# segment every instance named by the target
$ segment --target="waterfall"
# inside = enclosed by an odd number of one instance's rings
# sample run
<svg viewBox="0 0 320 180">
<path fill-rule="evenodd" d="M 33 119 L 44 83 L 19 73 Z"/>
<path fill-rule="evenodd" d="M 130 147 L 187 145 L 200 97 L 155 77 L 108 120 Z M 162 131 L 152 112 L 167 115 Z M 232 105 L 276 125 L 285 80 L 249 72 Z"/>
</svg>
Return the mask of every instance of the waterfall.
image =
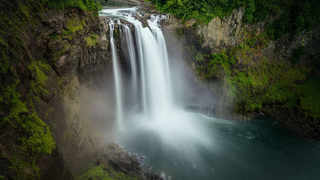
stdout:
<svg viewBox="0 0 320 180">
<path fill-rule="evenodd" d="M 143 49 L 141 48 L 142 46 L 141 37 L 140 33 L 138 33 L 141 26 L 134 26 L 135 30 L 136 45 L 138 50 L 139 63 L 140 67 L 141 75 L 141 82 L 142 88 L 141 86 L 142 92 L 142 104 L 143 112 L 147 112 L 147 96 L 146 83 L 145 70 L 144 63 L 143 58 L 144 60 Z"/>
<path fill-rule="evenodd" d="M 132 86 L 132 90 L 133 102 L 137 102 L 138 90 L 138 82 L 137 78 L 138 74 L 136 64 L 136 55 L 134 47 L 134 42 L 130 28 L 126 25 L 123 25 L 124 31 L 125 37 L 126 35 L 128 49 L 130 61 L 131 73 L 131 77 L 132 83 L 131 81 Z"/>
<path fill-rule="evenodd" d="M 121 129 L 123 121 L 123 115 L 122 96 L 122 87 L 121 83 L 122 81 L 120 69 L 120 66 L 118 62 L 115 45 L 113 31 L 114 33 L 114 22 L 112 19 L 109 23 L 110 31 L 110 40 L 112 55 L 112 59 L 114 74 L 115 82 L 116 88 L 115 86 L 116 96 L 116 108 L 117 106 L 116 115 L 118 125 L 118 129 L 119 127 Z"/>
<path fill-rule="evenodd" d="M 140 103 L 143 113 L 151 119 L 156 120 L 162 119 L 169 114 L 172 107 L 172 100 L 170 80 L 170 75 L 168 58 L 166 46 L 163 34 L 159 26 L 159 22 L 160 16 L 153 16 L 148 22 L 150 28 L 144 27 L 141 22 L 131 17 L 127 17 L 127 20 L 131 22 L 135 30 L 135 43 L 130 28 L 125 24 L 121 24 L 120 19 L 116 22 L 123 27 L 123 33 L 120 35 L 125 35 L 127 40 L 127 47 L 130 60 L 130 65 L 127 66 L 131 68 L 131 78 L 132 90 L 129 96 L 136 97 L 141 97 L 141 101 L 134 100 L 135 103 Z M 114 73 L 116 84 L 117 115 L 117 119 L 120 127 L 122 122 L 122 117 L 121 112 L 123 112 L 121 94 L 122 90 L 121 83 L 122 81 L 118 62 L 116 58 L 114 41 L 113 37 L 114 25 L 114 21 L 110 21 L 110 26 L 111 44 Z M 136 55 L 135 49 L 137 49 L 137 53 Z"/>
<path fill-rule="evenodd" d="M 150 15 L 152 20 L 148 20 L 148 24 L 149 24 L 152 31 L 157 41 L 159 48 L 160 59 L 163 61 L 163 65 L 162 65 L 164 70 L 166 82 L 167 82 L 166 85 L 168 96 L 168 101 L 169 103 L 167 104 L 169 109 L 173 108 L 172 107 L 172 97 L 171 93 L 172 89 L 171 88 L 170 73 L 168 55 L 165 40 L 161 30 L 159 27 L 159 16 Z"/>
<path fill-rule="evenodd" d="M 169 62 L 165 39 L 159 25 L 160 16 L 156 16 L 152 15 L 148 21 L 148 27 L 143 27 L 143 24 L 132 16 L 131 13 L 137 14 L 135 7 L 127 9 L 113 9 L 103 10 L 104 13 L 113 18 L 116 17 L 124 20 L 121 25 L 123 31 L 120 35 L 122 39 L 126 39 L 126 49 L 124 44 L 122 50 L 128 53 L 130 60 L 126 62 L 128 70 L 130 75 L 129 79 L 121 79 L 119 67 L 116 57 L 113 36 L 114 27 L 112 20 L 110 24 L 112 59 L 113 61 L 116 84 L 117 110 L 117 117 L 120 128 L 123 120 L 123 126 L 122 130 L 118 131 L 118 138 L 123 142 L 128 142 L 135 143 L 138 138 L 140 143 L 146 143 L 150 148 L 152 143 L 161 144 L 165 151 L 161 152 L 174 152 L 193 160 L 200 156 L 198 152 L 198 147 L 212 148 L 213 141 L 206 126 L 200 121 L 196 121 L 200 115 L 185 111 L 173 98 L 173 87 L 171 87 Z M 132 104 L 126 104 L 126 109 L 122 107 L 121 90 L 121 83 L 126 84 L 126 94 L 122 94 L 123 100 L 132 99 L 132 95 L 137 97 L 133 104 L 140 108 L 135 111 L 130 111 Z M 131 29 L 126 23 L 130 22 Z M 128 140 L 134 137 L 134 140 Z"/>
<path fill-rule="evenodd" d="M 132 21 L 135 28 L 136 43 L 139 55 L 141 76 L 142 85 L 142 89 L 143 105 L 145 112 L 152 119 L 159 119 L 166 115 L 170 112 L 171 104 L 171 93 L 169 77 L 168 61 L 166 48 L 161 30 L 153 24 L 158 22 L 149 21 L 149 25 L 154 31 L 154 33 L 151 32 L 149 28 L 143 28 L 141 22 L 137 21 Z"/>
</svg>

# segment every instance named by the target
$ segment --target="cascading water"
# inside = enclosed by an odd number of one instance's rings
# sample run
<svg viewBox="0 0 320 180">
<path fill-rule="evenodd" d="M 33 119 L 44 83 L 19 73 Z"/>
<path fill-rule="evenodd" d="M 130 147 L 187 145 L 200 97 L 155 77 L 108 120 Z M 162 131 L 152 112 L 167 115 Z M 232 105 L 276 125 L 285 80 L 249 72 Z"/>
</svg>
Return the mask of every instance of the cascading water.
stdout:
<svg viewBox="0 0 320 180">
<path fill-rule="evenodd" d="M 144 84 L 146 84 L 146 91 L 145 89 L 147 99 L 146 103 L 148 108 L 148 115 L 153 119 L 157 119 L 162 118 L 163 115 L 167 115 L 171 106 L 170 95 L 169 82 L 166 77 L 169 72 L 165 65 L 167 64 L 163 61 L 167 59 L 162 59 L 162 52 L 167 50 L 161 48 L 155 37 L 152 33 L 149 28 L 143 28 L 141 22 L 137 22 L 133 24 L 136 28 L 136 32 L 141 39 L 141 44 L 139 43 L 138 49 L 143 52 L 143 57 L 140 57 L 142 64 L 141 71 L 146 75 Z"/>
<path fill-rule="evenodd" d="M 116 113 L 118 128 L 122 128 L 123 118 L 123 114 L 122 97 L 122 93 L 121 76 L 120 67 L 117 58 L 115 43 L 114 38 L 114 34 L 113 36 L 114 30 L 114 21 L 111 20 L 109 23 L 110 31 L 110 40 L 112 55 L 112 59 L 114 74 L 115 81 L 116 87 L 115 86 L 116 95 L 116 99 L 117 113 Z"/>
<path fill-rule="evenodd" d="M 170 81 L 170 72 L 167 51 L 164 37 L 160 28 L 159 27 L 159 16 L 152 16 L 148 21 L 149 27 L 143 27 L 142 23 L 129 15 L 120 17 L 133 24 L 135 35 L 135 45 L 130 37 L 131 32 L 129 28 L 124 25 L 126 37 L 129 37 L 127 45 L 130 56 L 130 64 L 135 64 L 133 51 L 136 44 L 137 54 L 137 62 L 139 71 L 136 75 L 139 82 L 139 85 L 141 101 L 135 103 L 140 103 L 142 109 L 142 113 L 126 115 L 126 122 L 124 122 L 125 126 L 130 127 L 130 130 L 123 128 L 127 132 L 135 129 L 137 130 L 141 128 L 145 131 L 152 131 L 163 144 L 173 150 L 178 151 L 185 155 L 196 157 L 196 152 L 195 144 L 203 146 L 208 146 L 212 145 L 212 141 L 206 133 L 207 131 L 203 125 L 195 122 L 191 117 L 190 113 L 186 112 L 180 107 L 174 106 L 174 100 L 172 97 L 172 91 Z M 115 10 L 105 10 L 105 11 L 116 12 Z M 115 68 L 119 66 L 115 63 Z M 116 54 L 111 54 L 115 57 L 116 57 Z M 123 11 L 121 14 L 125 14 Z M 116 83 L 116 89 L 118 87 Z"/>
<path fill-rule="evenodd" d="M 136 65 L 136 55 L 134 47 L 134 43 L 132 35 L 130 28 L 126 25 L 123 25 L 124 31 L 125 37 L 126 35 L 128 49 L 130 61 L 131 72 L 132 80 L 131 85 L 132 83 L 132 91 L 133 101 L 136 102 L 137 102 L 138 90 L 138 76 L 137 78 L 138 73 Z"/>
<path fill-rule="evenodd" d="M 320 175 L 318 170 L 320 159 L 318 144 L 301 138 L 282 127 L 274 124 L 266 119 L 259 119 L 246 123 L 210 118 L 197 113 L 188 112 L 176 102 L 175 97 L 181 92 L 176 92 L 176 87 L 170 85 L 170 72 L 168 56 L 164 38 L 158 23 L 160 17 L 152 15 L 148 22 L 150 28 L 144 27 L 141 22 L 133 18 L 132 14 L 138 14 L 135 8 L 103 10 L 103 16 L 124 19 L 132 24 L 135 34 L 133 35 L 130 27 L 125 24 L 121 24 L 127 42 L 129 58 L 132 86 L 129 94 L 122 94 L 122 79 L 114 42 L 114 21 L 119 20 L 110 20 L 110 38 L 116 89 L 117 111 L 116 111 L 119 130 L 115 140 L 126 149 L 133 153 L 146 156 L 143 160 L 156 171 L 164 171 L 168 174 L 173 175 L 173 179 L 188 180 L 199 179 L 203 180 L 220 179 L 266 179 L 318 179 Z M 141 107 L 139 111 L 130 112 L 122 107 L 122 100 L 129 96 L 134 96 L 138 94 L 135 104 Z M 212 115 L 213 103 L 207 105 L 208 109 L 208 115 Z"/>
</svg>

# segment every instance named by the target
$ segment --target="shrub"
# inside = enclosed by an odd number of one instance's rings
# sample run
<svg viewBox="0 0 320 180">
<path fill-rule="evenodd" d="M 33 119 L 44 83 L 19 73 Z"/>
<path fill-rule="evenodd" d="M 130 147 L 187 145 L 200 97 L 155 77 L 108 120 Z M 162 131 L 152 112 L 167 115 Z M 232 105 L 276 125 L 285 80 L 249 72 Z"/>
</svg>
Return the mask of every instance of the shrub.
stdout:
<svg viewBox="0 0 320 180">
<path fill-rule="evenodd" d="M 293 63 L 297 63 L 306 52 L 305 51 L 305 47 L 302 45 L 301 44 L 298 48 L 293 51 L 292 56 L 290 59 L 291 62 Z"/>
</svg>

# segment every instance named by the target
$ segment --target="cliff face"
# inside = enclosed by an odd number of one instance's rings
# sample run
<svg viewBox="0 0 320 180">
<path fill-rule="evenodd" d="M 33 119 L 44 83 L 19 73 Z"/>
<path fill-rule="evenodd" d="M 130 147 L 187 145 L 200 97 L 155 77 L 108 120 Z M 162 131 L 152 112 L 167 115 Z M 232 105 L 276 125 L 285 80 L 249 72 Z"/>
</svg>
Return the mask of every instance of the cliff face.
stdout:
<svg viewBox="0 0 320 180">
<path fill-rule="evenodd" d="M 109 88 L 112 83 L 111 67 L 111 55 L 108 50 L 109 44 L 107 36 L 108 26 L 102 24 L 98 16 L 91 12 L 85 12 L 75 8 L 59 11 L 52 9 L 41 1 L 5 0 L 0 4 L 1 10 L 0 27 L 1 65 L 0 116 L 1 120 L 0 127 L 0 175 L 10 179 L 71 179 L 71 175 L 75 175 L 88 166 L 93 154 L 98 153 L 103 144 L 95 124 L 101 123 L 102 119 L 107 119 L 103 112 L 97 110 L 99 106 L 107 107 L 105 102 L 96 103 L 102 96 L 107 98 L 110 96 L 105 89 Z M 96 112 L 96 116 L 88 115 Z"/>
<path fill-rule="evenodd" d="M 319 58 L 319 48 L 320 28 L 309 31 L 304 31 L 300 34 L 286 34 L 276 41 L 272 40 L 267 33 L 268 26 L 267 21 L 274 21 L 280 15 L 270 15 L 265 21 L 254 24 L 246 24 L 242 22 L 245 11 L 242 7 L 233 11 L 231 15 L 222 19 L 217 17 L 206 25 L 202 25 L 192 19 L 184 23 L 177 19 L 173 18 L 161 21 L 166 37 L 167 45 L 171 55 L 182 53 L 183 62 L 192 71 L 200 83 L 214 95 L 216 100 L 210 108 L 215 116 L 224 118 L 248 121 L 254 117 L 260 116 L 262 112 L 271 115 L 292 129 L 309 137 L 320 139 L 319 107 L 320 97 L 314 94 L 320 93 L 319 74 L 320 63 Z"/>
</svg>

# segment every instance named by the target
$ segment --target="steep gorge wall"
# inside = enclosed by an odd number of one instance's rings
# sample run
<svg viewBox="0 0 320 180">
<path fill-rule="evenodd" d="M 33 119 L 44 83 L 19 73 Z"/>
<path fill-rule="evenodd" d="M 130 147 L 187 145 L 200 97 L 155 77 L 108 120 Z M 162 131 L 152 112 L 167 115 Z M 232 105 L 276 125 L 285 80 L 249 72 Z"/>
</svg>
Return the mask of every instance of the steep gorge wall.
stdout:
<svg viewBox="0 0 320 180">
<path fill-rule="evenodd" d="M 173 18 L 161 21 L 166 37 L 169 54 L 176 54 L 181 52 L 184 65 L 191 70 L 200 83 L 215 95 L 214 114 L 218 117 L 248 121 L 254 117 L 260 116 L 262 112 L 272 116 L 292 129 L 308 137 L 320 139 L 319 107 L 320 97 L 316 94 L 320 94 L 319 73 L 320 64 L 319 55 L 320 50 L 319 46 L 320 28 L 309 31 L 304 31 L 300 34 L 286 34 L 276 41 L 271 40 L 266 32 L 267 26 L 267 21 L 274 21 L 279 15 L 271 15 L 263 22 L 252 24 L 243 23 L 245 8 L 240 8 L 233 11 L 231 15 L 222 19 L 216 17 L 207 25 L 203 25 L 192 18 L 184 23 L 177 19 Z M 301 46 L 305 51 L 297 63 L 292 63 L 292 59 Z"/>
<path fill-rule="evenodd" d="M 0 127 L 0 175 L 10 179 L 69 179 L 88 167 L 94 154 L 98 154 L 104 143 L 97 129 L 99 123 L 107 123 L 101 121 L 110 118 L 99 106 L 108 108 L 105 101 L 101 101 L 101 97 L 108 99 L 112 103 L 113 99 L 106 89 L 112 89 L 113 80 L 111 58 L 107 34 L 108 26 L 96 15 L 92 12 L 85 12 L 76 8 L 58 11 L 49 7 L 41 1 L 5 0 L 0 5 L 1 10 L 0 27 L 1 66 L 0 115 L 1 120 Z M 111 112 L 113 107 L 109 107 Z"/>
</svg>

